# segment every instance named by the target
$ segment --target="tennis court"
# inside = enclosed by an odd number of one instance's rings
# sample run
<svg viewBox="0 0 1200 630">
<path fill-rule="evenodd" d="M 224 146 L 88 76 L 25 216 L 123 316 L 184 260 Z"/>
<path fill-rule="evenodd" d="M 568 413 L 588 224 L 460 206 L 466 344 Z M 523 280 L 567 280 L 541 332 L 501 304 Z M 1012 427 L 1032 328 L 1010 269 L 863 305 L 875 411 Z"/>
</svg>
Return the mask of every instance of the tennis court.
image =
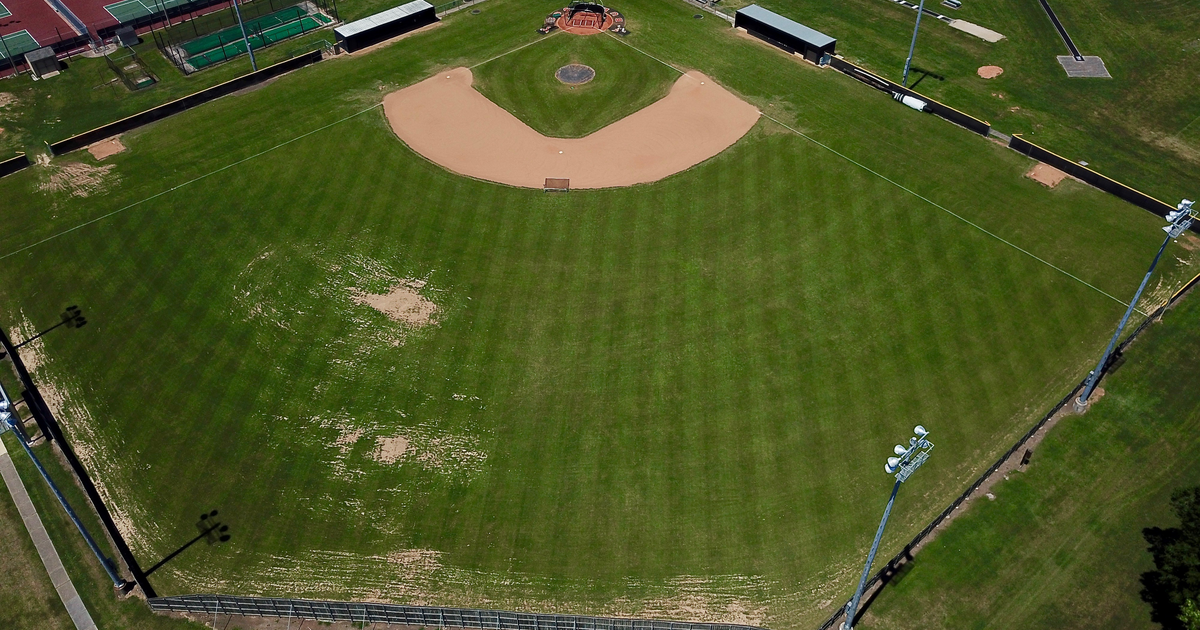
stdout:
<svg viewBox="0 0 1200 630">
<path fill-rule="evenodd" d="M 190 4 L 192 0 L 145 0 L 122 0 L 122 1 L 106 5 L 103 8 L 120 23 L 130 22 L 144 17 L 162 13 L 166 10 Z"/>
<path fill-rule="evenodd" d="M 0 2 L 0 18 L 10 17 L 13 14 Z"/>
<path fill-rule="evenodd" d="M 252 49 L 258 49 L 321 27 L 331 23 L 332 19 L 320 13 L 309 15 L 299 5 L 245 22 L 247 38 Z M 188 63 L 197 70 L 227 59 L 246 53 L 246 42 L 239 27 L 235 26 L 185 43 L 179 47 L 189 54 Z"/>
<path fill-rule="evenodd" d="M 8 59 L 10 54 L 15 58 L 23 53 L 33 51 L 40 47 L 38 43 L 27 30 L 23 30 L 6 35 L 0 36 L 0 59 Z"/>
</svg>

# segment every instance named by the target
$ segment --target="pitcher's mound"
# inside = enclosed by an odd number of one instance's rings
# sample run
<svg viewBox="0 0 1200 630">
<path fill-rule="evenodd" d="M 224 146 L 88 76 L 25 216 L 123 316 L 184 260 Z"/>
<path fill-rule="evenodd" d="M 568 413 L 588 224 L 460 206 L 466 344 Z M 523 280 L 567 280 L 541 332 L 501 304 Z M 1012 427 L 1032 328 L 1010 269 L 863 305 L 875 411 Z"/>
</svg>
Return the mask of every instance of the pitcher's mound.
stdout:
<svg viewBox="0 0 1200 630">
<path fill-rule="evenodd" d="M 978 68 L 977 73 L 981 78 L 987 79 L 991 79 L 996 77 L 1003 73 L 1003 67 L 989 65 Z"/>
<path fill-rule="evenodd" d="M 558 69 L 555 73 L 555 77 L 561 82 L 568 85 L 581 85 L 590 82 L 595 76 L 595 70 L 588 66 L 581 64 L 569 64 Z"/>
</svg>

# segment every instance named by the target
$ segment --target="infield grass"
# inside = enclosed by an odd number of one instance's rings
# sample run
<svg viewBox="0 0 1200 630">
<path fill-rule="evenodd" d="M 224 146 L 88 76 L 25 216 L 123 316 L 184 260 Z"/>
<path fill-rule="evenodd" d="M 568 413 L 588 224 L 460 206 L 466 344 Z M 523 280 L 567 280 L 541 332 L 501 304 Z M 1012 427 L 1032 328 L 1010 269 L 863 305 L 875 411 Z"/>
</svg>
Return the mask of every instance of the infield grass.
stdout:
<svg viewBox="0 0 1200 630">
<path fill-rule="evenodd" d="M 1178 526 L 1168 503 L 1173 490 L 1200 484 L 1200 397 L 1190 376 L 1200 369 L 1200 303 L 1194 294 L 1172 310 L 1126 353 L 1126 363 L 1104 381 L 1106 393 L 1085 416 L 1063 419 L 1038 448 L 1029 467 L 993 489 L 995 501 L 979 501 L 918 555 L 909 573 L 882 593 L 863 621 L 862 628 L 1160 628 L 1151 621 L 1151 608 L 1139 597 L 1141 573 L 1155 568 L 1142 535 L 1143 528 Z"/>
<path fill-rule="evenodd" d="M 547 136 L 571 138 L 583 137 L 643 108 L 666 95 L 679 75 L 676 71 L 606 35 L 577 36 L 557 31 L 543 41 L 473 68 L 474 84 L 477 90 L 536 130 Z M 596 77 L 584 85 L 566 86 L 555 77 L 555 70 L 572 63 L 588 65 L 596 71 Z"/>
<path fill-rule="evenodd" d="M 153 576 L 160 591 L 347 597 L 504 608 L 750 621 L 784 629 L 813 623 L 847 595 L 890 485 L 880 468 L 892 444 L 919 422 L 933 430 L 938 451 L 897 507 L 882 552 L 893 553 L 1080 378 L 1099 352 L 1124 306 L 1101 293 L 1131 294 L 1158 242 L 1160 219 L 1071 180 L 1050 191 L 1023 177 L 1029 160 L 944 122 L 905 108 L 843 75 L 795 62 L 680 4 L 629 0 L 630 46 L 710 76 L 812 141 L 765 119 L 731 149 L 687 172 L 644 186 L 553 195 L 457 177 L 413 153 L 397 140 L 377 107 L 383 95 L 448 67 L 476 64 L 529 42 L 551 3 L 496 0 L 391 46 L 299 70 L 258 91 L 222 99 L 126 135 L 130 150 L 99 164 L 80 154 L 1 179 L 4 323 L 28 334 L 68 304 L 80 304 L 91 323 L 84 329 L 57 331 L 26 347 L 39 380 L 62 402 L 64 426 L 129 529 L 132 548 L 148 566 L 192 536 L 196 515 L 217 507 L 236 533 L 228 545 L 204 554 L 182 554 Z M 353 300 L 357 291 L 384 292 L 405 278 L 424 279 L 422 294 L 439 306 L 435 325 L 412 330 Z M 1160 303 L 1197 263 L 1192 251 L 1173 245 L 1145 300 Z M 389 462 L 379 448 L 400 437 L 408 440 L 401 459 Z M 55 179 L 72 162 L 94 180 Z"/>
</svg>

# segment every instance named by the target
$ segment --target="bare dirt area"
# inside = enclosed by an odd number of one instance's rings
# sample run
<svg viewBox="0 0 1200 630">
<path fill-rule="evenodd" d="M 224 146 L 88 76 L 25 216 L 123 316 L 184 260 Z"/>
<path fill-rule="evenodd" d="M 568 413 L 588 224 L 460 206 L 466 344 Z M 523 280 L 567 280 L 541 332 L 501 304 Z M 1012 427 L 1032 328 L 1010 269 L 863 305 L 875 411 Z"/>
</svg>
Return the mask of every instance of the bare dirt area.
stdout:
<svg viewBox="0 0 1200 630">
<path fill-rule="evenodd" d="M 17 98 L 14 94 L 7 92 L 0 92 L 0 108 L 6 107 L 17 102 Z"/>
<path fill-rule="evenodd" d="M 389 464 L 395 463 L 403 458 L 408 449 L 409 440 L 405 436 L 389 437 L 381 437 L 377 438 L 375 451 L 373 455 L 376 460 L 382 463 Z"/>
<path fill-rule="evenodd" d="M 419 291 L 425 284 L 423 280 L 406 279 L 386 294 L 357 293 L 352 297 L 358 303 L 370 306 L 387 315 L 392 319 L 419 328 L 430 323 L 438 310 L 435 303 L 420 295 Z"/>
<path fill-rule="evenodd" d="M 600 188 L 626 186 L 656 181 L 689 168 L 722 152 L 747 133 L 757 121 L 760 112 L 699 72 L 688 72 L 676 82 L 666 97 L 584 138 L 562 139 L 543 136 L 472 88 L 473 76 L 468 68 L 455 68 L 384 97 L 384 112 L 397 136 L 419 154 L 453 172 L 480 179 L 526 188 L 543 188 L 546 178 L 568 178 L 571 188 Z"/>
<path fill-rule="evenodd" d="M 116 166 L 112 164 L 99 167 L 92 166 L 81 162 L 59 164 L 52 164 L 39 158 L 38 163 L 47 169 L 47 175 L 38 186 L 40 190 L 47 192 L 67 192 L 73 196 L 80 197 L 87 197 L 117 183 L 115 175 L 109 178 L 109 172 Z"/>
<path fill-rule="evenodd" d="M 977 73 L 981 78 L 987 79 L 991 79 L 1001 75 L 1004 71 L 1002 67 L 989 65 L 978 68 Z"/>
<path fill-rule="evenodd" d="M 1024 175 L 1050 188 L 1054 188 L 1064 179 L 1068 177 L 1067 173 L 1060 170 L 1047 164 L 1038 162 Z"/>
<path fill-rule="evenodd" d="M 127 148 L 120 140 L 119 136 L 88 146 L 87 151 L 98 160 L 102 160 L 112 155 L 125 151 Z"/>
</svg>

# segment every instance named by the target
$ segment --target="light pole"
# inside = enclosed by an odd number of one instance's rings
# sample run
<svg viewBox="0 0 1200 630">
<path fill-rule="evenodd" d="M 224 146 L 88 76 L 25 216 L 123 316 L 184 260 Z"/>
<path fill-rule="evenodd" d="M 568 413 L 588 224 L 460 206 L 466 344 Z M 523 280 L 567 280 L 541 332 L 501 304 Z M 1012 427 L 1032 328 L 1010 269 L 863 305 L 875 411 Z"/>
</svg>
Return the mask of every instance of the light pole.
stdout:
<svg viewBox="0 0 1200 630">
<path fill-rule="evenodd" d="M 1089 399 L 1097 384 L 1120 335 L 1161 257 L 1170 241 L 1177 238 L 1191 226 L 1194 217 L 1193 200 L 1184 199 L 1177 205 L 1177 209 L 1167 214 L 1166 219 L 1170 224 L 1162 228 L 1167 234 L 1119 324 L 1097 366 L 1089 375 L 1083 390 L 1073 406 L 1077 412 L 1086 411 Z"/>
<path fill-rule="evenodd" d="M 924 0 L 920 0 L 918 8 L 918 13 L 910 46 L 910 50 L 907 57 L 904 68 L 902 82 L 902 86 L 907 86 L 907 79 L 911 63 L 914 53 L 920 23 L 923 12 L 923 8 Z"/>
<path fill-rule="evenodd" d="M 35 455 L 21 432 L 17 427 L 17 418 L 12 403 L 2 385 L 0 385 L 0 434 L 7 430 L 11 430 L 16 438 L 35 465 L 37 469 L 77 528 L 113 583 L 114 589 L 123 592 L 132 586 L 119 575 L 112 561 L 104 555 L 93 538 L 84 526 L 59 489 Z"/>
<path fill-rule="evenodd" d="M 842 630 L 852 630 L 854 619 L 860 600 L 869 578 L 870 570 L 877 552 L 888 519 L 900 486 L 909 477 L 928 459 L 934 444 L 927 440 L 928 430 L 919 425 L 914 428 L 915 437 L 910 438 L 908 447 L 897 445 L 893 448 L 896 455 L 888 458 L 884 471 L 889 474 L 895 473 L 896 480 L 864 567 L 857 590 L 847 606 L 845 620 L 841 626 Z"/>
<path fill-rule="evenodd" d="M 246 32 L 245 26 L 241 16 L 238 0 L 232 0 L 240 30 L 252 65 L 252 71 L 258 71 L 256 60 Z"/>
</svg>

